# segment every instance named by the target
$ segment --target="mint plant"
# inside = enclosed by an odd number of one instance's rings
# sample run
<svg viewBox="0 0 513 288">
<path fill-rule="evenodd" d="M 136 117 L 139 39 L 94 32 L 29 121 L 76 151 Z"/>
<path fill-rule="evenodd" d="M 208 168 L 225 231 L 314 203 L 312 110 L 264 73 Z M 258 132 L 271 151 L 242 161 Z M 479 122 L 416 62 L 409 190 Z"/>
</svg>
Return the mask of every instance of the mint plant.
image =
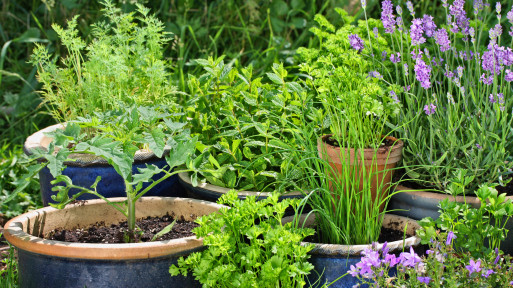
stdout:
<svg viewBox="0 0 513 288">
<path fill-rule="evenodd" d="M 230 208 L 221 208 L 218 213 L 200 217 L 195 221 L 201 225 L 193 230 L 197 237 L 204 237 L 204 245 L 208 248 L 201 252 L 194 252 L 186 258 L 181 257 L 178 261 L 178 266 L 172 265 L 169 271 L 174 276 L 181 274 L 186 275 L 190 272 L 205 287 L 302 287 L 306 284 L 305 277 L 314 267 L 307 261 L 309 257 L 308 253 L 314 245 L 301 245 L 301 241 L 306 237 L 313 234 L 313 230 L 306 228 L 294 228 L 291 222 L 283 224 L 282 219 L 287 207 L 297 208 L 299 203 L 298 199 L 292 200 L 288 199 L 278 202 L 279 194 L 275 193 L 259 202 L 253 195 L 243 200 L 239 200 L 236 190 L 232 190 L 220 198 L 218 203 L 230 206 Z"/>
<path fill-rule="evenodd" d="M 135 211 L 136 201 L 156 185 L 177 173 L 190 171 L 195 169 L 178 169 L 184 165 L 194 166 L 191 157 L 195 148 L 196 139 L 190 137 L 188 131 L 184 128 L 185 124 L 172 121 L 177 117 L 161 107 L 132 107 L 123 107 L 119 110 L 102 113 L 96 113 L 66 124 L 65 129 L 59 129 L 48 134 L 53 140 L 46 151 L 39 149 L 34 150 L 28 161 L 34 164 L 28 168 L 29 172 L 19 179 L 16 193 L 24 189 L 29 179 L 33 177 L 44 167 L 48 167 L 55 180 L 50 183 L 59 185 L 52 189 L 58 193 L 51 198 L 58 203 L 49 205 L 61 209 L 85 193 L 89 193 L 105 201 L 127 217 L 129 233 L 126 240 L 131 243 L 136 238 Z M 67 163 L 75 161 L 79 162 L 82 158 L 90 159 L 90 155 L 102 159 L 112 166 L 115 170 L 124 180 L 126 195 L 126 201 L 119 203 L 113 202 L 96 192 L 96 186 L 101 180 L 100 175 L 91 187 L 82 187 L 73 184 L 71 179 L 62 173 Z M 154 153 L 156 157 L 166 157 L 167 167 L 159 168 L 154 165 L 147 165 L 134 173 L 132 166 L 135 154 L 140 148 Z M 70 197 L 69 193 L 70 189 L 77 189 L 79 192 Z M 150 182 L 149 186 L 142 188 L 145 182 Z M 152 179 L 157 174 L 161 174 L 158 179 Z M 93 131 L 94 135 L 87 135 Z"/>
<path fill-rule="evenodd" d="M 470 252 L 473 257 L 477 258 L 482 257 L 487 254 L 496 249 L 500 249 L 500 243 L 506 239 L 508 231 L 505 227 L 506 223 L 513 215 L 513 204 L 511 200 L 507 199 L 505 193 L 499 194 L 494 187 L 487 184 L 482 184 L 475 192 L 476 195 L 480 202 L 480 206 L 476 208 L 467 203 L 458 203 L 447 198 L 439 203 L 440 218 L 434 220 L 430 217 L 422 219 L 419 223 L 422 229 L 416 232 L 421 238 L 423 243 L 426 244 L 435 237 L 438 229 L 452 233 L 458 237 L 455 241 L 459 249 Z M 450 189 L 446 192 L 454 195 L 463 194 L 466 185 L 474 180 L 474 175 L 466 176 L 467 170 L 458 170 L 451 182 Z"/>
<path fill-rule="evenodd" d="M 100 2 L 106 7 L 102 10 L 107 20 L 93 25 L 91 32 L 93 40 L 88 44 L 80 37 L 77 28 L 78 15 L 69 21 L 66 30 L 57 24 L 52 25 L 66 49 L 67 57 L 60 58 L 62 63 L 56 63 L 53 57 L 44 46 L 37 44 L 30 61 L 38 68 L 38 79 L 43 85 L 43 99 L 50 106 L 53 117 L 61 121 L 73 120 L 94 112 L 113 110 L 125 105 L 135 104 L 142 106 L 156 103 L 170 105 L 174 103 L 173 96 L 176 92 L 175 87 L 170 84 L 168 78 L 170 74 L 167 70 L 170 65 L 163 57 L 163 47 L 169 40 L 165 32 L 163 23 L 149 13 L 148 9 L 137 3 L 137 13 L 121 13 L 110 0 Z"/>
<path fill-rule="evenodd" d="M 199 77 L 189 75 L 188 85 L 193 97 L 185 106 L 192 125 L 191 133 L 198 136 L 197 153 L 201 158 L 200 173 L 192 175 L 192 182 L 197 183 L 200 175 L 200 182 L 204 180 L 214 185 L 242 190 L 269 191 L 279 188 L 286 188 L 285 177 L 296 180 L 300 176 L 294 166 L 297 160 L 291 157 L 290 149 L 295 149 L 290 123 L 300 124 L 298 115 L 301 104 L 301 95 L 305 91 L 298 83 L 286 81 L 288 74 L 282 65 L 275 64 L 266 79 L 254 76 L 252 66 L 238 69 L 224 63 L 223 57 L 216 59 L 200 59 L 195 61 L 207 72 Z"/>
</svg>

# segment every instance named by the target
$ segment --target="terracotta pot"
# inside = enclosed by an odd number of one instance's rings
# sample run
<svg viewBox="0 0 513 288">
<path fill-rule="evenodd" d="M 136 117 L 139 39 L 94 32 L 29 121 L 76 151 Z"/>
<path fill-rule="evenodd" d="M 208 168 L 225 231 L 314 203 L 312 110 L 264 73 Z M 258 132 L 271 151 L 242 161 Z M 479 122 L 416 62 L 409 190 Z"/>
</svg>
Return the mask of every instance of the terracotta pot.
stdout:
<svg viewBox="0 0 513 288">
<path fill-rule="evenodd" d="M 126 195 L 123 179 L 105 159 L 93 155 L 74 153 L 69 156 L 77 161 L 64 162 L 67 167 L 63 170 L 63 174 L 71 178 L 73 184 L 84 187 L 90 187 L 95 181 L 98 176 L 103 177 L 97 186 L 97 192 L 107 198 L 118 197 L 125 197 Z M 27 155 L 31 155 L 34 149 L 42 149 L 46 150 L 53 139 L 45 135 L 45 133 L 64 128 L 64 124 L 56 124 L 41 130 L 33 134 L 27 138 L 24 146 L 24 150 Z M 172 176 L 152 188 L 145 196 L 154 196 L 185 197 L 186 195 L 182 188 L 179 184 L 177 176 Z M 154 165 L 160 168 L 167 166 L 167 161 L 163 158 L 158 158 L 150 151 L 140 150 L 136 152 L 132 169 L 134 174 L 139 174 L 138 169 L 146 167 L 146 165 Z M 47 207 L 49 203 L 56 203 L 50 197 L 57 192 L 51 190 L 55 186 L 50 183 L 54 179 L 48 168 L 44 168 L 39 172 L 39 176 L 43 205 Z M 95 199 L 95 196 L 87 193 L 80 196 L 77 200 L 82 200 Z M 164 176 L 164 172 L 153 176 L 154 181 Z M 70 197 L 79 192 L 77 189 L 71 189 L 69 193 Z M 143 188 L 147 187 L 151 183 L 144 183 Z"/>
<path fill-rule="evenodd" d="M 360 262 L 362 251 L 372 248 L 372 244 L 362 245 L 345 245 L 314 243 L 306 242 L 303 244 L 314 244 L 314 248 L 309 253 L 310 257 L 309 262 L 315 265 L 308 278 L 313 287 L 323 287 L 324 284 L 328 284 L 335 280 L 346 273 L 350 270 L 350 266 Z M 420 238 L 416 236 L 416 230 L 420 228 L 417 222 L 408 218 L 389 214 L 385 214 L 383 223 L 383 227 L 389 228 L 404 232 L 405 226 L 407 235 L 414 235 L 402 240 L 394 241 L 386 244 L 390 252 L 409 251 L 410 247 L 420 244 Z M 350 275 L 347 275 L 328 287 L 333 288 L 349 288 L 361 283 Z M 310 215 L 305 223 L 306 227 L 315 227 L 315 218 Z M 375 249 L 381 249 L 384 244 L 380 243 L 375 246 Z M 285 217 L 284 222 L 292 221 L 292 217 Z M 303 223 L 306 215 L 303 214 L 300 223 Z M 392 274 L 396 273 L 392 270 Z"/>
<path fill-rule="evenodd" d="M 21 287 L 175 287 L 198 287 L 202 286 L 191 277 L 171 277 L 168 272 L 170 264 L 176 264 L 179 257 L 204 249 L 202 239 L 198 239 L 194 236 L 179 239 L 141 243 L 105 244 L 73 243 L 49 240 L 39 237 L 56 228 L 86 227 L 101 221 L 108 225 L 126 220 L 121 213 L 101 200 L 89 200 L 84 203 L 69 206 L 61 210 L 48 207 L 32 211 L 14 218 L 7 223 L 4 230 L 5 239 L 18 249 L 18 273 Z M 136 215 L 138 219 L 150 216 L 162 216 L 167 213 L 176 218 L 193 221 L 196 217 L 216 212 L 224 206 L 209 202 L 183 198 L 163 197 L 147 197 L 138 199 L 136 206 Z M 126 198 L 111 198 L 112 201 L 122 201 Z"/>
<path fill-rule="evenodd" d="M 393 147 L 381 147 L 376 150 L 371 148 L 364 149 L 363 154 L 363 162 L 361 159 L 361 153 L 357 152 L 355 153 L 355 149 L 349 148 L 343 148 L 330 145 L 326 141 L 332 134 L 322 136 L 318 139 L 317 146 L 319 157 L 324 160 L 327 160 L 334 171 L 338 171 L 339 175 L 335 175 L 334 180 L 344 173 L 344 167 L 349 161 L 349 165 L 355 165 L 355 154 L 358 154 L 358 165 L 362 166 L 359 170 L 360 175 L 354 175 L 354 179 L 368 179 L 369 176 L 363 177 L 363 166 L 367 175 L 373 174 L 371 181 L 371 187 L 372 199 L 376 200 L 378 189 L 381 187 L 380 191 L 387 191 L 390 182 L 392 178 L 392 169 L 396 167 L 397 162 L 401 160 L 402 156 L 401 152 L 403 147 L 403 142 L 391 136 L 385 138 L 394 143 Z M 360 190 L 363 189 L 364 183 L 360 180 Z M 341 155 L 347 155 L 348 159 L 341 159 Z"/>
<path fill-rule="evenodd" d="M 419 220 L 429 216 L 433 219 L 437 219 L 440 215 L 438 206 L 441 201 L 448 198 L 459 203 L 467 203 L 475 208 L 479 208 L 481 204 L 479 200 L 476 196 L 457 196 L 455 197 L 447 194 L 427 191 L 417 190 L 402 185 L 398 185 L 394 190 L 401 193 L 394 193 L 388 204 L 388 209 L 391 213 Z M 513 255 L 513 218 L 510 218 L 505 227 L 509 232 L 507 237 L 501 244 L 501 250 L 508 254 Z M 507 196 L 506 199 L 511 199 L 513 202 L 513 196 Z"/>
</svg>

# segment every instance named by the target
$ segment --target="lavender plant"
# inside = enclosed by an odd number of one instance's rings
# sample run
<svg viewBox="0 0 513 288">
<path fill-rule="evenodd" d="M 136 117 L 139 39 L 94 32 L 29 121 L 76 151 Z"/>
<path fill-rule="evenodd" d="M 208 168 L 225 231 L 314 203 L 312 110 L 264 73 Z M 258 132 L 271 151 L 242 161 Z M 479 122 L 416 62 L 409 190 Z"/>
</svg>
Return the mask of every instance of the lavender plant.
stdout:
<svg viewBox="0 0 513 288">
<path fill-rule="evenodd" d="M 442 1 L 448 23 L 436 25 L 431 15 L 415 15 L 410 2 L 405 12 L 401 6 L 394 7 L 390 0 L 386 0 L 382 2 L 381 26 L 374 30 L 376 38 L 368 37 L 368 45 L 384 41 L 391 47 L 375 53 L 374 59 L 379 55 L 388 55 L 380 69 L 385 81 L 401 85 L 402 91 L 397 96 L 404 108 L 400 114 L 401 132 L 407 140 L 403 159 L 409 177 L 425 186 L 445 191 L 453 171 L 460 168 L 467 169 L 477 180 L 470 184 L 467 191 L 475 190 L 477 183 L 505 183 L 505 175 L 509 174 L 513 165 L 511 158 L 513 132 L 511 128 L 513 103 L 511 82 L 512 78 L 513 51 L 503 39 L 503 28 L 500 23 L 488 30 L 486 25 L 495 14 L 489 6 L 478 0 L 474 2 L 473 16 L 464 11 L 465 0 L 455 0 L 452 4 Z M 496 17 L 500 22 L 502 10 L 500 3 L 496 6 Z M 507 17 L 509 24 L 513 24 L 513 11 L 509 11 Z M 406 20 L 411 20 L 410 26 L 406 25 Z"/>
</svg>

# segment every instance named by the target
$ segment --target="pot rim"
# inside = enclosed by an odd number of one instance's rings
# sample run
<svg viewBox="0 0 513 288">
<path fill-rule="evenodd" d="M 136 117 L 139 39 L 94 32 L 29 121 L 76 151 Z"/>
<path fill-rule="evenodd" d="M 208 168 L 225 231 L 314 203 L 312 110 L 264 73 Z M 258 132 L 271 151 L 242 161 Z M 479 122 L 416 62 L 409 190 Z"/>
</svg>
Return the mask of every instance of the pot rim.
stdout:
<svg viewBox="0 0 513 288">
<path fill-rule="evenodd" d="M 340 244 L 329 244 L 309 242 L 302 242 L 302 245 L 309 245 L 313 244 L 314 248 L 308 253 L 312 255 L 335 257 L 349 257 L 356 256 L 360 257 L 362 252 L 366 249 L 372 249 L 374 245 L 370 244 L 344 245 Z M 421 239 L 415 234 L 403 240 L 397 240 L 386 244 L 390 251 L 394 251 L 402 249 L 404 244 L 405 249 L 406 248 L 414 246 L 420 243 Z M 420 226 L 417 221 L 407 217 L 390 214 L 385 214 L 383 225 L 392 224 L 398 221 L 404 221 L 408 227 L 408 229 L 414 229 L 415 231 L 420 228 Z M 373 248 L 380 250 L 383 248 L 383 243 L 377 243 Z M 403 230 L 404 226 L 402 226 Z"/>
<path fill-rule="evenodd" d="M 35 149 L 41 149 L 46 150 L 53 139 L 45 135 L 46 133 L 65 128 L 66 122 L 63 123 L 60 123 L 49 126 L 38 131 L 29 136 L 24 143 L 23 150 L 26 155 L 33 155 L 32 151 Z M 67 161 L 63 163 L 68 166 L 78 166 L 105 165 L 111 166 L 106 160 L 101 157 L 88 154 L 73 153 L 68 157 L 77 160 L 75 161 Z M 156 159 L 160 159 L 150 150 L 143 150 L 141 149 L 135 152 L 134 163 L 143 162 Z M 170 152 L 169 151 L 170 147 L 166 145 L 163 156 Z"/>
<path fill-rule="evenodd" d="M 468 204 L 475 205 L 480 205 L 481 203 L 477 196 L 469 195 L 461 196 L 463 195 L 454 196 L 444 193 L 432 191 L 428 191 L 421 189 L 415 189 L 408 187 L 404 185 L 398 184 L 395 188 L 395 192 L 394 197 L 400 197 L 401 194 L 416 198 L 428 198 L 433 199 L 437 201 L 441 201 L 448 198 L 454 201 L 462 203 L 466 201 Z M 513 195 L 509 195 L 505 198 L 513 200 Z"/>
<path fill-rule="evenodd" d="M 394 142 L 394 143 L 395 144 L 390 147 L 381 147 L 377 149 L 378 153 L 378 154 L 382 154 L 387 151 L 392 150 L 402 149 L 405 143 L 401 140 L 392 136 L 385 136 L 384 138 Z M 318 140 L 324 144 L 332 149 L 345 149 L 354 150 L 354 148 L 339 147 L 331 145 L 325 142 L 325 140 L 329 137 L 333 136 L 333 134 L 326 134 L 319 137 Z M 370 152 L 374 150 L 376 150 L 372 148 L 363 148 L 364 152 Z"/>
<path fill-rule="evenodd" d="M 28 212 L 14 218 L 7 222 L 4 228 L 4 236 L 9 243 L 19 249 L 48 256 L 59 257 L 104 260 L 146 259 L 160 257 L 200 248 L 203 244 L 203 239 L 192 236 L 177 239 L 139 243 L 104 244 L 94 243 L 78 243 L 50 240 L 34 236 L 23 231 L 23 224 L 29 221 L 29 219 L 49 213 L 61 213 L 67 210 L 78 209 L 84 205 L 97 205 L 102 204 L 109 205 L 103 200 L 97 199 L 95 200 L 89 200 L 84 204 L 79 203 L 69 205 L 62 209 L 58 209 L 51 207 L 46 207 Z M 167 201 L 171 203 L 194 203 L 200 205 L 205 205 L 218 210 L 226 206 L 211 202 L 187 198 L 171 197 L 141 197 L 137 202 Z M 108 198 L 113 202 L 125 201 L 125 197 Z"/>
<path fill-rule="evenodd" d="M 213 191 L 220 194 L 224 194 L 228 193 L 231 189 L 214 185 L 207 182 L 197 184 L 199 185 L 193 188 L 198 187 L 202 189 Z M 238 190 L 237 192 L 239 196 L 254 196 L 269 197 L 271 194 L 271 192 L 262 192 L 254 191 Z M 187 172 L 178 173 L 178 177 L 184 182 L 192 187 L 192 183 L 189 176 Z M 301 196 L 304 194 L 296 190 L 283 194 L 283 196 Z"/>
</svg>

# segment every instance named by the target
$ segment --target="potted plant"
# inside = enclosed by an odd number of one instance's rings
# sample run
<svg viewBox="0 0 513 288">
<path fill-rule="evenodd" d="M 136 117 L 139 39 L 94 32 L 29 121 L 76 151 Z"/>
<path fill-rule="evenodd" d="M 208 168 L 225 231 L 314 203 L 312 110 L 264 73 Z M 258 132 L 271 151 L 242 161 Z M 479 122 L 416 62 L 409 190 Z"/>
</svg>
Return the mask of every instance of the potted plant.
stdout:
<svg viewBox="0 0 513 288">
<path fill-rule="evenodd" d="M 374 55 L 391 55 L 384 59 L 382 73 L 387 81 L 403 87 L 402 93 L 397 93 L 398 99 L 404 107 L 399 114 L 401 125 L 397 132 L 406 139 L 403 161 L 405 172 L 402 183 L 395 189 L 402 192 L 394 195 L 389 204 L 394 213 L 416 219 L 427 217 L 438 218 L 438 203 L 447 198 L 462 203 L 481 205 L 474 193 L 481 184 L 499 183 L 498 190 L 505 192 L 511 189 L 505 185 L 510 181 L 513 164 L 511 157 L 513 132 L 510 128 L 513 122 L 511 92 L 513 53 L 510 47 L 505 46 L 500 24 L 489 29 L 483 22 L 495 18 L 493 14 L 497 13 L 497 18 L 501 19 L 501 5 L 489 7 L 474 3 L 474 13 L 468 14 L 463 8 L 464 0 L 445 5 L 447 24 L 438 26 L 430 15 L 416 16 L 410 7 L 404 13 L 399 5 L 394 13 L 392 1 L 383 1 L 382 19 L 384 31 L 377 25 L 375 36 L 370 38 L 374 44 L 383 42 L 388 44 L 375 51 Z M 467 190 L 457 192 L 449 187 L 450 180 L 459 169 L 465 169 L 468 176 L 472 176 L 473 181 L 466 184 Z M 511 254 L 513 239 L 511 234 L 502 247 Z M 375 21 L 369 21 L 369 31 L 360 35 L 370 34 Z M 506 227 L 512 230 L 513 224 L 510 220 Z M 509 11 L 508 22 L 513 22 Z"/>
<path fill-rule="evenodd" d="M 200 59 L 195 61 L 207 71 L 199 77 L 189 76 L 188 83 L 192 99 L 185 105 L 191 125 L 191 134 L 198 136 L 197 153 L 201 169 L 190 175 L 180 174 L 181 183 L 197 197 L 214 201 L 231 189 L 237 189 L 241 198 L 251 195 L 257 195 L 260 199 L 269 196 L 271 191 L 278 190 L 283 193 L 282 198 L 299 198 L 303 193 L 291 191 L 286 178 L 302 179 L 294 165 L 298 159 L 291 157 L 291 150 L 295 149 L 292 133 L 288 122 L 298 123 L 299 119 L 300 95 L 305 92 L 298 83 L 286 81 L 287 72 L 282 65 L 275 64 L 270 72 L 266 74 L 268 79 L 255 77 L 252 66 L 239 69 L 225 63 L 222 57 L 217 59 Z"/>
<path fill-rule="evenodd" d="M 144 106 L 157 104 L 166 106 L 171 114 L 179 111 L 174 101 L 176 90 L 169 82 L 167 68 L 169 64 L 162 56 L 163 45 L 169 40 L 164 31 L 163 24 L 150 14 L 148 9 L 139 5 L 136 13 L 123 13 L 109 1 L 103 1 L 105 21 L 93 25 L 91 31 L 93 40 L 87 43 L 80 37 L 77 28 L 77 17 L 73 18 L 65 29 L 56 24 L 52 26 L 64 45 L 66 57 L 54 57 L 48 52 L 49 48 L 37 44 L 30 61 L 37 67 L 39 81 L 43 87 L 42 94 L 44 103 L 48 106 L 55 120 L 61 123 L 42 130 L 29 137 L 24 146 L 25 153 L 32 154 L 35 149 L 46 149 L 49 142 L 44 134 L 63 127 L 70 121 L 98 112 L 104 112 L 135 104 L 139 106 Z M 123 181 L 112 167 L 108 167 L 105 163 L 97 163 L 85 159 L 68 164 L 68 169 L 63 173 L 80 185 L 88 187 L 93 184 L 97 176 L 101 176 L 104 180 L 97 188 L 98 192 L 107 197 L 118 197 L 124 195 Z M 134 166 L 134 172 L 147 163 L 162 168 L 167 164 L 161 153 L 147 150 L 138 152 Z M 166 179 L 146 195 L 179 196 L 182 190 L 176 188 L 177 176 Z M 48 168 L 40 171 L 40 182 L 44 205 L 48 205 L 53 194 L 51 182 L 53 178 Z M 84 195 L 82 199 L 89 199 L 93 195 Z"/>
<path fill-rule="evenodd" d="M 162 118 L 160 111 L 146 107 L 129 107 L 122 110 L 97 114 L 68 123 L 64 129 L 58 129 L 51 133 L 52 141 L 46 150 L 35 150 L 30 160 L 36 163 L 28 168 L 29 172 L 20 182 L 37 174 L 39 170 L 48 167 L 55 179 L 52 183 L 57 194 L 51 197 L 56 203 L 51 205 L 62 210 L 51 207 L 42 208 L 14 218 L 6 224 L 4 231 L 5 239 L 17 248 L 19 257 L 19 270 L 20 285 L 26 287 L 36 285 L 40 287 L 126 286 L 141 285 L 145 287 L 164 287 L 174 283 L 183 287 L 192 287 L 197 285 L 192 278 L 170 278 L 168 272 L 169 264 L 177 261 L 178 257 L 202 249 L 202 240 L 192 236 L 179 239 L 139 243 L 147 231 L 141 231 L 142 224 L 135 224 L 142 217 L 168 215 L 176 220 L 160 232 L 152 232 L 155 239 L 170 231 L 181 220 L 193 221 L 196 217 L 209 214 L 219 210 L 221 206 L 208 202 L 189 199 L 166 197 L 142 198 L 154 186 L 178 173 L 195 170 L 191 157 L 194 151 L 196 139 L 190 138 L 182 123 L 173 122 L 170 117 Z M 91 187 L 78 186 L 64 173 L 67 161 L 78 161 L 85 155 L 100 157 L 112 165 L 122 178 L 126 193 L 125 198 L 106 198 L 97 192 L 96 186 L 104 180 L 99 176 Z M 93 232 L 89 226 L 99 222 L 109 226 L 125 219 L 126 227 L 112 236 L 121 244 L 103 244 L 108 238 L 100 238 L 98 243 L 71 243 L 47 239 L 51 231 L 60 228 L 68 230 L 81 228 L 86 236 Z M 148 143 L 145 135 L 153 131 L 163 131 L 148 145 L 156 151 L 162 151 L 167 144 L 170 148 L 165 160 L 167 165 L 164 169 L 151 164 L 139 169 L 137 174 L 133 174 L 132 165 L 139 144 Z M 82 202 L 75 201 L 85 192 L 102 199 Z M 153 180 L 153 175 L 164 174 L 159 179 Z M 181 169 L 187 162 L 189 169 Z M 76 229 L 71 231 L 64 234 L 75 234 Z M 70 193 L 71 189 L 76 189 L 78 193 Z M 88 135 L 92 130 L 95 135 Z M 147 181 L 149 186 L 143 186 Z"/>
<path fill-rule="evenodd" d="M 377 171 L 377 157 L 384 139 L 387 121 L 397 115 L 400 106 L 387 90 L 395 88 L 391 87 L 386 88 L 378 74 L 368 72 L 374 70 L 372 60 L 369 56 L 373 49 L 362 41 L 358 46 L 352 45 L 353 33 L 360 29 L 348 24 L 353 22 L 354 18 L 345 16 L 345 12 L 340 11 L 347 24 L 337 31 L 317 31 L 324 37 L 319 48 L 301 49 L 300 55 L 304 61 L 300 68 L 310 76 L 305 81 L 311 92 L 302 99 L 304 111 L 310 111 L 320 104 L 325 111 L 314 118 L 307 118 L 310 113 L 301 113 L 304 117 L 296 129 L 297 158 L 302 159 L 298 164 L 307 183 L 307 190 L 313 191 L 303 199 L 303 203 L 309 205 L 313 210 L 299 219 L 299 212 L 293 222 L 301 227 L 313 225 L 316 229 L 315 248 L 310 252 L 312 256 L 310 260 L 315 267 L 309 279 L 313 283 L 320 276 L 319 286 L 327 283 L 332 287 L 352 287 L 360 282 L 349 277 L 335 281 L 361 259 L 360 253 L 379 240 L 382 246 L 384 241 L 388 241 L 391 250 L 408 249 L 421 241 L 415 234 L 418 224 L 411 219 L 385 214 L 385 207 L 392 194 L 388 193 L 390 185 L 386 180 L 385 174 L 391 172 L 391 164 L 386 163 L 386 171 Z M 333 134 L 331 141 L 342 147 L 334 155 L 338 165 L 328 157 L 324 144 L 318 145 L 319 134 L 326 134 L 320 127 L 327 122 Z M 399 237 L 388 239 L 380 238 L 387 230 L 382 228 L 390 228 L 397 231 Z M 394 139 L 384 154 L 393 155 L 392 144 L 396 144 Z M 369 148 L 372 152 L 370 157 L 365 157 L 364 148 Z M 322 17 L 316 16 L 320 25 L 327 28 Z M 350 150 L 343 147 L 354 147 L 352 160 Z M 384 158 L 391 159 L 392 155 Z"/>
</svg>

